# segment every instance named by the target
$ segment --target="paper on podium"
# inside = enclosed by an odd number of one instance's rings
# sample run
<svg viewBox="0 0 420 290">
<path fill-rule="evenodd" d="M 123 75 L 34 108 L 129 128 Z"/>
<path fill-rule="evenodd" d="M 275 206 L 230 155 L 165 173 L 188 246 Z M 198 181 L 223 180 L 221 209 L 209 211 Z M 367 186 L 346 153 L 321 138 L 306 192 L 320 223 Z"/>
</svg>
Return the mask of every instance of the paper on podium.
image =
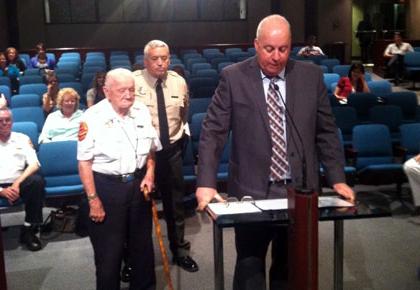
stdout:
<svg viewBox="0 0 420 290">
<path fill-rule="evenodd" d="M 227 202 L 211 203 L 207 205 L 210 210 L 217 216 L 224 215 L 236 214 L 253 213 L 257 213 L 262 211 L 254 205 L 253 202 L 243 201 L 239 201 L 237 202 Z"/>
<path fill-rule="evenodd" d="M 328 207 L 352 207 L 355 205 L 354 204 L 335 196 L 323 196 L 318 198 L 318 206 L 319 208 Z"/>
<path fill-rule="evenodd" d="M 255 203 L 256 207 L 257 207 L 262 210 L 281 210 L 288 209 L 288 204 L 287 199 L 269 199 L 265 200 L 256 200 Z M 350 207 L 354 206 L 353 204 L 335 196 L 322 196 L 318 198 L 318 206 L 319 208 L 330 207 Z"/>
</svg>

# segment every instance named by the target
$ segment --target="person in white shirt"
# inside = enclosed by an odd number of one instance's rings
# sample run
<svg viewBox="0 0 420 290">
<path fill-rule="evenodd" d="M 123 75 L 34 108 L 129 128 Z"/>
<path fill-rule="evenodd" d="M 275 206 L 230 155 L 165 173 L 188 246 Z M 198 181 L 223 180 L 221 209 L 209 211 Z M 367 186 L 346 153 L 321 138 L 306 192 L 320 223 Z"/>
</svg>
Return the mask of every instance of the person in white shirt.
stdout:
<svg viewBox="0 0 420 290">
<path fill-rule="evenodd" d="M 411 158 L 405 162 L 403 167 L 404 171 L 408 178 L 412 193 L 413 201 L 415 208 L 415 213 L 420 213 L 420 154 L 419 154 L 414 157 Z"/>
<path fill-rule="evenodd" d="M 21 229 L 20 240 L 31 251 L 39 251 L 42 247 L 41 241 L 36 235 L 39 225 L 43 222 L 42 212 L 43 202 L 45 198 L 45 184 L 44 180 L 40 175 L 36 174 L 40 166 L 37 156 L 29 137 L 21 133 L 11 132 L 13 122 L 11 111 L 7 108 L 0 108 L 0 197 L 6 199 L 10 204 L 14 204 L 21 198 L 25 205 L 25 217 L 24 224 Z"/>
<path fill-rule="evenodd" d="M 38 144 L 51 142 L 73 140 L 77 140 L 79 127 L 83 113 L 79 108 L 80 95 L 72 88 L 63 88 L 58 92 L 57 99 L 57 110 L 48 115 L 38 140 Z"/>
<path fill-rule="evenodd" d="M 315 45 L 317 41 L 316 36 L 312 35 L 310 35 L 307 40 L 307 46 L 304 47 L 300 49 L 297 55 L 305 57 L 314 56 L 324 55 L 324 54 L 321 48 Z"/>
<path fill-rule="evenodd" d="M 402 78 L 404 73 L 404 55 L 415 50 L 413 48 L 408 42 L 403 42 L 402 37 L 400 33 L 396 32 L 394 35 L 394 43 L 389 44 L 386 48 L 384 52 L 384 58 L 388 60 L 387 65 L 390 70 L 393 73 L 396 85 L 398 85 Z"/>
<path fill-rule="evenodd" d="M 120 289 L 120 270 L 122 262 L 124 245 L 127 243 L 131 269 L 130 289 L 155 289 L 156 280 L 154 266 L 154 258 L 152 238 L 152 216 L 150 203 L 142 192 L 146 188 L 151 192 L 154 187 L 155 156 L 154 152 L 162 148 L 156 131 L 153 127 L 150 115 L 146 106 L 139 102 L 135 103 L 134 88 L 134 79 L 130 70 L 119 68 L 108 72 L 105 80 L 104 91 L 106 98 L 87 110 L 80 125 L 78 137 L 78 148 L 79 172 L 87 197 L 89 205 L 89 216 L 91 220 L 88 224 L 88 232 L 93 247 L 96 269 L 96 290 L 115 290 Z"/>
</svg>

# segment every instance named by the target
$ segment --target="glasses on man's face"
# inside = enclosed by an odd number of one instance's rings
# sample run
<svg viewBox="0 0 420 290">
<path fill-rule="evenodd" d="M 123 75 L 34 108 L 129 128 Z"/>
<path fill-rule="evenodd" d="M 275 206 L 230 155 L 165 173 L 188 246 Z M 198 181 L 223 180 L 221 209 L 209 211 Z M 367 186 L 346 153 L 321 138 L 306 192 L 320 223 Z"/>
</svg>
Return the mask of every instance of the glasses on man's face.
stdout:
<svg viewBox="0 0 420 290">
<path fill-rule="evenodd" d="M 12 121 L 12 119 L 10 118 L 0 118 L 0 124 L 2 125 L 6 125 L 11 123 Z"/>
</svg>

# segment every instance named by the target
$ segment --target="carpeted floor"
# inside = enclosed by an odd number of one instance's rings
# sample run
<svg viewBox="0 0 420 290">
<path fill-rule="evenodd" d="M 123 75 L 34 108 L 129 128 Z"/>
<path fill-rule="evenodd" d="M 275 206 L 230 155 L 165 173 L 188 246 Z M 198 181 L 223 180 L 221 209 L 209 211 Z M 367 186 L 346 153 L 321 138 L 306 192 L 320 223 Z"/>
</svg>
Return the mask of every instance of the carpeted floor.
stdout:
<svg viewBox="0 0 420 290">
<path fill-rule="evenodd" d="M 365 198 L 371 195 L 383 195 L 388 197 L 394 217 L 360 220 L 350 220 L 345 222 L 344 265 L 344 290 L 419 290 L 420 286 L 416 271 L 420 263 L 420 217 L 410 215 L 410 205 L 411 200 L 408 188 L 406 184 L 403 193 L 404 203 L 390 201 L 395 198 L 393 186 L 378 187 L 356 186 L 359 198 Z M 22 220 L 22 212 L 1 214 L 3 226 L 9 226 L 3 232 L 8 286 L 8 290 L 67 290 L 78 289 L 86 290 L 95 289 L 93 255 L 91 246 L 88 238 L 81 238 L 73 234 L 63 234 L 51 240 L 45 241 L 45 248 L 41 251 L 33 253 L 22 248 L 18 243 L 19 225 Z M 205 214 L 195 214 L 187 220 L 186 234 L 192 245 L 192 255 L 201 268 L 198 273 L 189 273 L 175 266 L 170 269 L 176 290 L 206 290 L 214 289 L 213 268 L 212 222 Z M 319 290 L 333 290 L 333 222 L 319 222 Z M 225 289 L 231 289 L 235 258 L 235 253 L 232 229 L 224 229 L 225 276 Z M 156 245 L 155 251 L 158 282 L 157 289 L 165 289 L 160 255 Z M 128 284 L 121 283 L 123 289 L 128 289 Z M 165 233 L 165 222 L 160 220 Z"/>
</svg>

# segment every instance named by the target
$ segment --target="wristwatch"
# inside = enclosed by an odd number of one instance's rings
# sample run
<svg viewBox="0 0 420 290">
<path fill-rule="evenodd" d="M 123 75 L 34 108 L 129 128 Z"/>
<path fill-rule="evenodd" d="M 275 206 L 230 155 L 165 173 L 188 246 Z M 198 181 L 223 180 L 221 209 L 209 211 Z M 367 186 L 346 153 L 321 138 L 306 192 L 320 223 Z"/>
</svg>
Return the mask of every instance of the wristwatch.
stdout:
<svg viewBox="0 0 420 290">
<path fill-rule="evenodd" d="M 95 199 L 99 196 L 95 193 L 90 193 L 92 194 L 87 194 L 87 198 L 89 202 L 90 201 Z"/>
</svg>

